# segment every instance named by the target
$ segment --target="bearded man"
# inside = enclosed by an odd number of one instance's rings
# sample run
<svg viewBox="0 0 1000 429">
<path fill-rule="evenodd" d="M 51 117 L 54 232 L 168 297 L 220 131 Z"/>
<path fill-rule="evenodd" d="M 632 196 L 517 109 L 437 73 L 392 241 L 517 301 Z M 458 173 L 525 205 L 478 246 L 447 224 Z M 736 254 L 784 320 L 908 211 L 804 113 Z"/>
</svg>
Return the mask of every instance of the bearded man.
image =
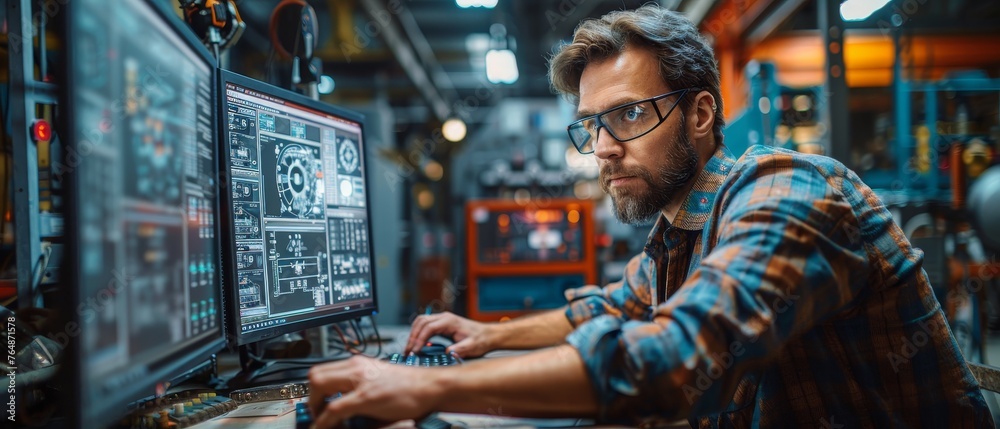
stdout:
<svg viewBox="0 0 1000 429">
<path fill-rule="evenodd" d="M 312 368 L 310 405 L 320 427 L 330 427 L 356 415 L 388 421 L 419 417 L 437 410 L 541 417 L 589 416 L 603 423 L 639 424 L 649 420 L 687 419 L 693 427 L 994 427 L 978 385 L 968 369 L 922 267 L 922 253 L 911 246 L 878 197 L 851 171 L 833 159 L 754 145 L 737 160 L 723 145 L 723 124 L 718 69 L 711 49 L 685 17 L 652 5 L 584 22 L 550 62 L 550 79 L 555 89 L 576 102 L 578 119 L 567 127 L 570 140 L 581 153 L 593 154 L 600 169 L 600 184 L 612 199 L 617 217 L 628 224 L 657 219 L 643 252 L 629 262 L 623 280 L 602 287 L 587 286 L 569 291 L 566 308 L 504 323 L 478 323 L 449 313 L 419 317 L 413 324 L 407 350 L 415 350 L 435 333 L 454 337 L 449 351 L 471 358 L 494 349 L 541 349 L 521 356 L 477 360 L 458 367 L 434 369 L 408 368 L 359 357 Z M 345 396 L 329 403 L 324 399 L 339 392 Z"/>
</svg>

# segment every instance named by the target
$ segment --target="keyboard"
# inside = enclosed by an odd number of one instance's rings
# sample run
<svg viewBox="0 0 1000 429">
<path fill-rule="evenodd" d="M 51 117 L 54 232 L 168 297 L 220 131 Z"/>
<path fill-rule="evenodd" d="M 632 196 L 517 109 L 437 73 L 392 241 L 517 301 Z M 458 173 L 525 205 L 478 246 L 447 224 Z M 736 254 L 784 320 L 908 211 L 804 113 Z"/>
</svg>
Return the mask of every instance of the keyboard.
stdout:
<svg viewBox="0 0 1000 429">
<path fill-rule="evenodd" d="M 400 353 L 394 353 L 386 359 L 389 363 L 410 366 L 432 367 L 441 366 L 452 366 L 462 364 L 454 356 L 449 354 L 431 355 L 416 354 L 404 355 Z"/>
</svg>

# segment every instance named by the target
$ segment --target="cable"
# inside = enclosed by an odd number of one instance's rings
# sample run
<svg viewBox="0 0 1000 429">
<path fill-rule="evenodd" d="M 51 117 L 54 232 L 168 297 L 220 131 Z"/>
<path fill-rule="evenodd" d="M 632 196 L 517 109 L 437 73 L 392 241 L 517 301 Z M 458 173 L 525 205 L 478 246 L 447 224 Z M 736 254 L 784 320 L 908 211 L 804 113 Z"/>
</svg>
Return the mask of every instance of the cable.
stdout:
<svg viewBox="0 0 1000 429">
<path fill-rule="evenodd" d="M 378 348 L 377 357 L 381 357 L 383 352 L 382 345 L 382 341 L 374 316 L 370 315 L 369 318 L 370 318 L 375 335 L 375 341 L 377 342 Z"/>
<path fill-rule="evenodd" d="M 349 344 L 343 331 L 338 324 L 331 325 L 334 330 L 336 330 L 341 339 L 341 341 L 344 345 L 348 352 L 355 354 L 359 354 L 360 352 Z"/>
<path fill-rule="evenodd" d="M 367 347 L 368 343 L 367 338 L 363 334 L 363 330 L 360 328 L 359 319 L 352 319 L 350 322 L 351 326 L 355 333 L 355 334 L 362 346 L 360 353 L 363 354 L 367 351 Z"/>
<path fill-rule="evenodd" d="M 36 267 L 33 271 L 32 286 L 30 290 L 31 295 L 27 297 L 29 305 L 33 306 L 44 275 L 44 273 L 47 268 L 52 251 L 52 246 L 45 247 L 45 252 L 40 255 L 38 260 L 36 263 Z"/>
</svg>

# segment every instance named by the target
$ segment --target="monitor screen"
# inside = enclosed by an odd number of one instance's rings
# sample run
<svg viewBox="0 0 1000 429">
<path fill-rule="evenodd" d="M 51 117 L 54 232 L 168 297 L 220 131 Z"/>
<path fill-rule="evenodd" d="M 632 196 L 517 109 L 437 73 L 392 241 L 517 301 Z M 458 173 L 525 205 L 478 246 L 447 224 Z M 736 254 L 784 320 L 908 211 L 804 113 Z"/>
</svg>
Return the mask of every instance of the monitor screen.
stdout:
<svg viewBox="0 0 1000 429">
<path fill-rule="evenodd" d="M 311 100 L 295 93 L 224 71 L 220 86 L 224 99 L 222 145 L 229 182 L 223 200 L 231 218 L 224 223 L 229 250 L 224 260 L 231 265 L 225 273 L 233 273 L 233 281 L 226 283 L 235 343 L 241 345 L 309 327 L 372 314 L 376 311 L 371 245 L 362 115 Z"/>
<path fill-rule="evenodd" d="M 76 346 L 81 426 L 99 427 L 126 414 L 128 403 L 155 394 L 156 386 L 205 362 L 223 347 L 219 240 L 217 236 L 218 192 L 215 62 L 174 12 L 153 1 L 116 1 L 113 8 L 105 0 L 79 0 L 67 4 L 65 48 L 68 66 L 63 83 L 68 146 L 65 162 L 71 173 L 70 203 L 67 229 L 71 252 L 74 326 L 67 326 L 69 336 L 79 335 Z"/>
</svg>

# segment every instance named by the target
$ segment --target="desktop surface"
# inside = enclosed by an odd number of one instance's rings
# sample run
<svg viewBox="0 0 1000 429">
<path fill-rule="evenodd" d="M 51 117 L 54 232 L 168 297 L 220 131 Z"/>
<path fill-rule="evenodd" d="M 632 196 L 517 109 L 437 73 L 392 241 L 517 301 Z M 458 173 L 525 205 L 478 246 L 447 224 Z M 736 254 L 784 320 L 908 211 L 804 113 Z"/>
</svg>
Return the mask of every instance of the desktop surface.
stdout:
<svg viewBox="0 0 1000 429">
<path fill-rule="evenodd" d="M 269 407 L 284 414 L 278 415 L 263 415 L 244 417 L 235 417 L 234 412 L 194 426 L 199 429 L 245 429 L 284 428 L 293 429 L 297 428 L 295 407 L 297 403 L 305 402 L 307 398 L 266 401 L 240 405 L 239 409 L 252 406 L 258 409 Z M 504 415 L 500 413 L 489 414 L 435 413 L 431 415 L 450 424 L 451 427 L 474 428 L 550 428 L 581 426 L 593 426 L 592 420 L 572 418 L 523 418 Z M 384 342 L 384 356 L 402 352 L 409 336 L 410 325 L 382 325 L 380 329 Z M 392 429 L 438 429 L 429 425 L 434 422 L 424 421 L 404 420 L 385 427 Z M 483 359 L 498 358 L 526 353 L 525 351 L 499 350 L 487 354 Z M 676 429 L 690 427 L 686 421 L 680 421 L 657 426 L 657 428 Z M 434 342 L 443 341 L 439 338 L 433 338 Z M 617 426 L 594 426 L 608 428 Z"/>
</svg>

